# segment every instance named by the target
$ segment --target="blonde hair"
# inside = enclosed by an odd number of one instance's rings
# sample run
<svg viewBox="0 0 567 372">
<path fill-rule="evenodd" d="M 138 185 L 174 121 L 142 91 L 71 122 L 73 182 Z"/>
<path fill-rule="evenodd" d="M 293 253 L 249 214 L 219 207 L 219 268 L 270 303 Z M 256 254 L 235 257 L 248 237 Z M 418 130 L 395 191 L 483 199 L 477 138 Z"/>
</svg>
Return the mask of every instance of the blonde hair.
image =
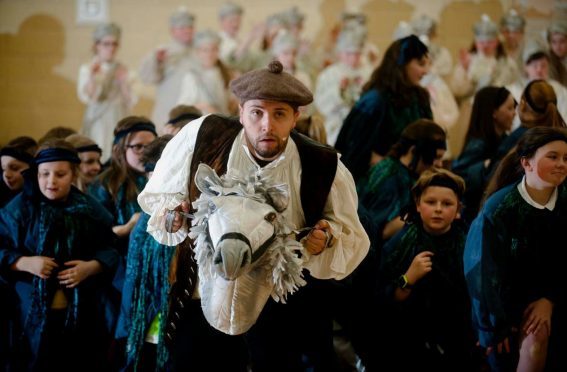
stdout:
<svg viewBox="0 0 567 372">
<path fill-rule="evenodd" d="M 66 141 L 76 148 L 78 148 L 86 146 L 97 145 L 95 141 L 88 137 L 80 134 L 71 134 L 65 138 L 65 142 Z"/>
</svg>

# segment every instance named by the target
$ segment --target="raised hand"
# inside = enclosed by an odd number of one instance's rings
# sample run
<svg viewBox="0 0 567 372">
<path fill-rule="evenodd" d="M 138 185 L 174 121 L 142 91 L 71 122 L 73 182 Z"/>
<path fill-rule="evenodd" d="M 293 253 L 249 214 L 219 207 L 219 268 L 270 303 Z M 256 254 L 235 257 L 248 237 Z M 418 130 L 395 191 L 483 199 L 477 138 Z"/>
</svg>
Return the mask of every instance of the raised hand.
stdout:
<svg viewBox="0 0 567 372">
<path fill-rule="evenodd" d="M 431 258 L 435 253 L 428 251 L 424 251 L 415 256 L 409 268 L 406 273 L 409 283 L 414 284 L 421 279 L 426 275 L 432 270 L 432 262 Z"/>
</svg>

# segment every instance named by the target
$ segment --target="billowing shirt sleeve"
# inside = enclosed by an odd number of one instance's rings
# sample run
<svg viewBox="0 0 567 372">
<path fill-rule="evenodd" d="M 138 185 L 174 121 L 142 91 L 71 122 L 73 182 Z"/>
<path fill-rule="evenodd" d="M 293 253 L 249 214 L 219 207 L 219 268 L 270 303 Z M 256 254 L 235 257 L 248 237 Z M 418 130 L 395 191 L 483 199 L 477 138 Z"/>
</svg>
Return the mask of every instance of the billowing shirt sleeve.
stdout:
<svg viewBox="0 0 567 372">
<path fill-rule="evenodd" d="M 310 272 L 313 277 L 320 279 L 332 279 L 341 280 L 348 276 L 360 263 L 368 252 L 370 244 L 369 239 L 359 220 L 357 212 L 358 199 L 353 179 L 350 173 L 340 160 L 337 165 L 337 172 L 324 209 L 324 217 L 329 223 L 336 241 L 331 247 L 324 249 L 321 254 L 314 256 L 304 252 L 308 256 L 305 266 Z"/>
<path fill-rule="evenodd" d="M 156 166 L 152 176 L 138 197 L 138 202 L 143 211 L 151 216 L 147 225 L 147 231 L 161 244 L 172 246 L 179 244 L 187 237 L 188 231 L 185 225 L 175 233 L 169 233 L 165 231 L 165 215 L 168 210 L 172 210 L 181 204 L 183 200 L 188 200 L 188 185 L 191 163 L 197 135 L 201 125 L 205 117 L 201 117 L 183 127 L 181 131 L 167 144 Z"/>
</svg>

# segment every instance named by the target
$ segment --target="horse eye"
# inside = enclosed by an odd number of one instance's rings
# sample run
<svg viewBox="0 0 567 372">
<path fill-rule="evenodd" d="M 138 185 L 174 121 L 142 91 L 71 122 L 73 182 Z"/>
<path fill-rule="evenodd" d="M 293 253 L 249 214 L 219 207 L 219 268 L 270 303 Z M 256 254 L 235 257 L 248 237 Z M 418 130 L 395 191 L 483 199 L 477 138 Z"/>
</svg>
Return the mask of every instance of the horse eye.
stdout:
<svg viewBox="0 0 567 372">
<path fill-rule="evenodd" d="M 271 223 L 275 220 L 277 215 L 276 214 L 275 212 L 271 212 L 269 213 L 264 217 L 266 221 L 270 222 Z"/>
<path fill-rule="evenodd" d="M 209 212 L 210 213 L 211 213 L 215 212 L 217 208 L 215 204 L 211 201 L 210 200 L 208 204 Z"/>
</svg>

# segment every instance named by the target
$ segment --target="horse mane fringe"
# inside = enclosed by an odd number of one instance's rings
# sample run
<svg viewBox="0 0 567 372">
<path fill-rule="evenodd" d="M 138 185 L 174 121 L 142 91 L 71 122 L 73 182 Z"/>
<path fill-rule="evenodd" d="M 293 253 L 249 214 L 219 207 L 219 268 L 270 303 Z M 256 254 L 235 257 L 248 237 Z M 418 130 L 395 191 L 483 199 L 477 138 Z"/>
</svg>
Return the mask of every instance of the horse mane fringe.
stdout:
<svg viewBox="0 0 567 372">
<path fill-rule="evenodd" d="M 293 233 L 294 227 L 290 224 L 278 213 L 276 223 L 277 238 L 266 252 L 265 262 L 272 268 L 272 276 L 265 279 L 271 280 L 274 286 L 271 295 L 276 302 L 286 303 L 287 295 L 293 293 L 306 284 L 302 272 L 304 265 L 303 245 L 296 240 Z M 198 199 L 192 203 L 195 211 L 189 235 L 195 243 L 195 254 L 201 279 L 213 279 L 216 275 L 213 269 L 213 247 L 208 237 L 207 226 L 209 216 L 212 212 L 210 202 L 211 197 L 202 192 Z M 270 186 L 268 180 L 255 180 L 251 178 L 246 181 L 232 173 L 231 175 L 220 177 L 223 182 L 223 187 L 217 187 L 215 191 L 222 195 L 234 193 L 266 202 L 264 195 L 265 190 Z"/>
</svg>

